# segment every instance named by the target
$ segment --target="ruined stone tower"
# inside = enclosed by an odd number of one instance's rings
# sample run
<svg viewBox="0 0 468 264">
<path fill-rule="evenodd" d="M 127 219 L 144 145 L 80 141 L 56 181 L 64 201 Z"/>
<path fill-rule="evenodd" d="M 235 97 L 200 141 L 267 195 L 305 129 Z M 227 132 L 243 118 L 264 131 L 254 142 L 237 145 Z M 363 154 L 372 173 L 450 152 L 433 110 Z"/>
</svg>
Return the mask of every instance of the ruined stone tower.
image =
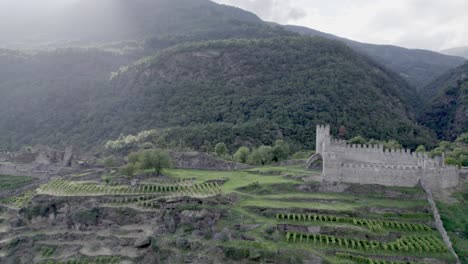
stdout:
<svg viewBox="0 0 468 264">
<path fill-rule="evenodd" d="M 321 154 L 322 154 L 322 150 L 327 147 L 328 144 L 329 146 L 330 140 L 330 126 L 328 125 L 317 125 L 316 132 L 316 153 Z"/>
</svg>

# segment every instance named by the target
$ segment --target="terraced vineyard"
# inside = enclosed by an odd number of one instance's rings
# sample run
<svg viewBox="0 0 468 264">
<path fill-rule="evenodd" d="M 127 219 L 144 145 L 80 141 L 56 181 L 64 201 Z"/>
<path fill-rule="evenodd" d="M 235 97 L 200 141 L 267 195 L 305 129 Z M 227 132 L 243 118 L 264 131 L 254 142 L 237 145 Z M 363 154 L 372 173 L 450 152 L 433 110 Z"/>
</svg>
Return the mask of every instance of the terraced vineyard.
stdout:
<svg viewBox="0 0 468 264">
<path fill-rule="evenodd" d="M 34 178 L 30 177 L 11 176 L 1 175 L 0 176 L 0 191 L 6 190 L 10 190 L 18 188 L 27 184 L 28 184 L 33 181 Z"/>
<path fill-rule="evenodd" d="M 26 263 L 153 263 L 158 260 L 162 263 L 312 263 L 424 264 L 454 264 L 454 258 L 448 250 L 435 227 L 424 192 L 417 188 L 392 188 L 379 186 L 351 185 L 337 186 L 304 181 L 303 178 L 318 172 L 304 170 L 297 166 L 281 167 L 264 167 L 241 171 L 166 170 L 164 178 L 144 177 L 137 182 L 113 179 L 109 182 L 97 178 L 85 181 L 73 176 L 53 179 L 40 187 L 0 201 L 10 211 L 5 211 L 0 222 L 0 235 L 4 238 L 0 244 L 0 262 L 16 257 Z M 8 224 L 16 221 L 21 224 L 17 227 Z"/>
<path fill-rule="evenodd" d="M 164 195 L 178 196 L 206 197 L 220 194 L 221 190 L 217 183 L 189 184 L 184 180 L 181 180 L 180 183 L 174 184 L 144 184 L 136 186 L 128 186 L 123 185 L 117 186 L 105 185 L 93 182 L 80 182 L 68 181 L 61 179 L 54 179 L 39 188 L 37 193 L 58 196 L 97 196 L 116 195 L 120 196 L 144 194 L 152 194 L 156 193 Z"/>
</svg>

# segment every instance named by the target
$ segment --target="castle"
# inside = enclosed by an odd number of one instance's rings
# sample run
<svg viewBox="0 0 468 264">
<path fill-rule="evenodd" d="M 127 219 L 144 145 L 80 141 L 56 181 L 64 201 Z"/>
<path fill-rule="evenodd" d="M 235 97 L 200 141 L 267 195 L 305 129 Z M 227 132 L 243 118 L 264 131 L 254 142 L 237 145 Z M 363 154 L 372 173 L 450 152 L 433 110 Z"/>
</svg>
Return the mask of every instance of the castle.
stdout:
<svg viewBox="0 0 468 264">
<path fill-rule="evenodd" d="M 317 158 L 321 158 L 323 163 L 322 179 L 326 182 L 335 182 L 384 185 L 389 186 L 412 187 L 421 184 L 433 190 L 438 190 L 457 186 L 459 182 L 460 172 L 458 167 L 446 165 L 443 157 L 430 158 L 424 153 L 416 153 L 406 149 L 384 149 L 383 145 L 350 145 L 344 140 L 338 140 L 331 137 L 329 125 L 318 125 L 316 133 L 316 154 L 309 159 L 308 165 Z"/>
</svg>

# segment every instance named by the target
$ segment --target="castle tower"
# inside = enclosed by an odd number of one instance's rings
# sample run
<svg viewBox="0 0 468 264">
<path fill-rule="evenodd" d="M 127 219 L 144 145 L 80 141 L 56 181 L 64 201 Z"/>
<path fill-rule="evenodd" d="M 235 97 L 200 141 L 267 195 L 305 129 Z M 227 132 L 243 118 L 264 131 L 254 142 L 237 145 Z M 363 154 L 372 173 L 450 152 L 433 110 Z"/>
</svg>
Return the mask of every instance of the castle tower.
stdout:
<svg viewBox="0 0 468 264">
<path fill-rule="evenodd" d="M 316 130 L 316 153 L 321 154 L 326 150 L 325 147 L 325 146 L 329 145 L 331 139 L 330 136 L 330 126 L 328 125 L 317 125 Z"/>
</svg>

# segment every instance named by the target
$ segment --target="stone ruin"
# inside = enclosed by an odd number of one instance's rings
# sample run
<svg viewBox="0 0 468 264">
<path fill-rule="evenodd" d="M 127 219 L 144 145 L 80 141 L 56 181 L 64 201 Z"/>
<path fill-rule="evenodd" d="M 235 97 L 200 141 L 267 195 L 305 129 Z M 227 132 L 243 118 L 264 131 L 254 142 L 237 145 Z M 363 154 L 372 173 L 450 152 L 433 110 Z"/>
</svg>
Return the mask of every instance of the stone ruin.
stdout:
<svg viewBox="0 0 468 264">
<path fill-rule="evenodd" d="M 73 151 L 71 147 L 67 147 L 64 152 L 52 149 L 45 149 L 35 152 L 16 152 L 0 151 L 0 175 L 25 176 L 37 177 L 41 178 L 56 175 L 63 169 L 72 167 Z"/>
<path fill-rule="evenodd" d="M 344 140 L 338 140 L 331 137 L 329 125 L 318 125 L 316 132 L 316 154 L 310 157 L 307 163 L 309 169 L 317 159 L 322 159 L 322 175 L 321 179 L 326 182 L 370 184 L 375 184 L 389 186 L 410 187 L 414 187 L 421 184 L 433 190 L 438 190 L 455 187 L 459 184 L 460 172 L 458 166 L 450 166 L 445 164 L 444 157 L 429 158 L 426 153 L 416 153 L 406 149 L 384 149 L 383 145 L 353 145 L 349 144 Z"/>
</svg>

